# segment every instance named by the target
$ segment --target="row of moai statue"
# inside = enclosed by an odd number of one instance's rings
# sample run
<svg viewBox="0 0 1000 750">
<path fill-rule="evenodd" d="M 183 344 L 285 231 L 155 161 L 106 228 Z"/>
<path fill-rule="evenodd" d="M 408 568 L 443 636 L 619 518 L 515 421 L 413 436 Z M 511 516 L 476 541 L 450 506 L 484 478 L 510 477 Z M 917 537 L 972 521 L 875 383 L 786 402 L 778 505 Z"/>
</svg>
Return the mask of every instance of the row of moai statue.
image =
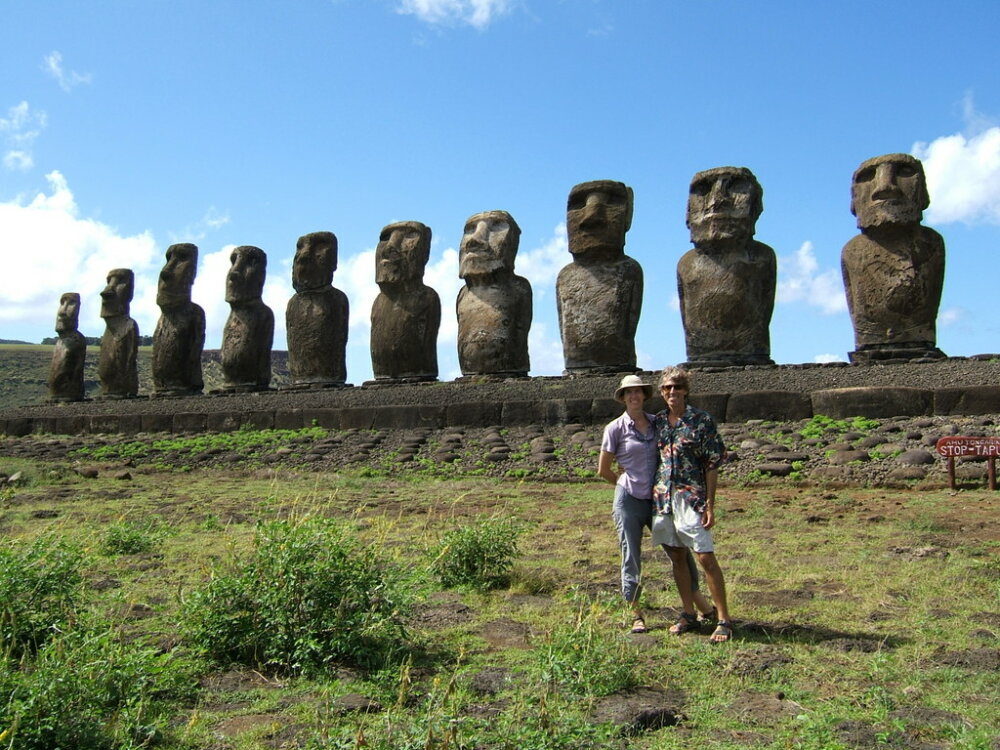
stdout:
<svg viewBox="0 0 1000 750">
<path fill-rule="evenodd" d="M 857 347 L 849 356 L 854 362 L 942 358 L 934 332 L 944 277 L 944 242 L 938 233 L 919 224 L 929 200 L 922 162 L 906 154 L 889 154 L 864 161 L 853 174 L 851 208 L 861 232 L 842 248 L 842 274 Z M 771 364 L 769 329 L 776 289 L 776 257 L 772 248 L 754 239 L 756 222 L 763 210 L 763 190 L 753 173 L 744 167 L 721 167 L 697 173 L 691 181 L 686 220 L 693 245 L 678 261 L 677 278 L 688 363 L 692 367 Z M 642 267 L 623 251 L 633 212 L 633 191 L 621 182 L 602 180 L 574 185 L 567 202 L 567 234 L 572 261 L 558 273 L 556 293 L 566 375 L 636 371 L 635 336 L 643 300 Z M 464 377 L 523 377 L 529 372 L 528 337 L 532 316 L 532 291 L 528 280 L 513 273 L 521 229 L 507 211 L 487 211 L 468 218 L 460 246 L 459 275 L 465 282 L 457 298 L 459 364 Z M 422 281 L 431 243 L 431 228 L 410 220 L 385 226 L 377 244 L 375 277 L 380 290 L 371 310 L 371 357 L 375 384 L 437 380 L 436 344 L 441 317 L 440 297 Z M 315 232 L 298 239 L 292 274 L 295 293 L 285 309 L 291 388 L 335 387 L 345 385 L 349 305 L 345 294 L 331 285 L 337 262 L 337 239 L 331 232 Z M 190 243 L 170 246 L 158 282 L 157 303 L 162 312 L 153 337 L 153 395 L 191 395 L 203 391 L 201 356 L 205 335 L 205 312 L 190 299 L 199 250 Z M 268 389 L 275 317 L 262 298 L 267 255 L 255 246 L 240 246 L 232 252 L 225 297 L 232 309 L 224 328 L 221 355 L 225 391 L 240 392 Z M 138 395 L 136 356 L 138 328 L 128 314 L 134 281 L 130 269 L 110 271 L 100 313 L 106 322 L 98 367 L 103 397 L 118 398 Z M 55 400 L 83 399 L 82 367 L 86 344 L 76 329 L 80 296 L 63 294 L 56 326 L 59 336 L 52 362 L 50 397 Z"/>
</svg>

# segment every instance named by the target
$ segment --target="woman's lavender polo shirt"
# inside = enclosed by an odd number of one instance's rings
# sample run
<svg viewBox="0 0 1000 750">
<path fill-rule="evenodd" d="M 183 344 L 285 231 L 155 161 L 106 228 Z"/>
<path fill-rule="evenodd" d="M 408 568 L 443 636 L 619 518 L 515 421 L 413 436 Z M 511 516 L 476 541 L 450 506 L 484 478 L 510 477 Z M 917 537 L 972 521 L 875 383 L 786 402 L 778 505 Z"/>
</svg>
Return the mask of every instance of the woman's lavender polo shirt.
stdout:
<svg viewBox="0 0 1000 750">
<path fill-rule="evenodd" d="M 626 412 L 605 427 L 601 446 L 601 450 L 615 455 L 616 460 L 623 472 L 616 483 L 636 499 L 650 499 L 652 495 L 652 487 L 658 459 L 657 443 L 654 431 L 651 426 L 648 434 L 642 434 L 637 428 L 634 421 Z M 646 413 L 648 424 L 652 425 L 653 415 Z"/>
</svg>

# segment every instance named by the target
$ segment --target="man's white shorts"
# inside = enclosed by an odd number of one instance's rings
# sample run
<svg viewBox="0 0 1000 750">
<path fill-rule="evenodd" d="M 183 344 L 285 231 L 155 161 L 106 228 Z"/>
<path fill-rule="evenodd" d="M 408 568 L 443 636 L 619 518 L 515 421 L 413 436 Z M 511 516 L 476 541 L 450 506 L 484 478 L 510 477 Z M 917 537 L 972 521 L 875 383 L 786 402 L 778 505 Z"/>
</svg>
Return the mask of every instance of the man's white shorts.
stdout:
<svg viewBox="0 0 1000 750">
<path fill-rule="evenodd" d="M 714 552 L 714 544 L 711 532 L 703 527 L 702 514 L 694 511 L 686 501 L 674 499 L 672 503 L 672 512 L 668 514 L 654 514 L 651 532 L 652 543 L 675 547 L 685 547 L 699 553 Z"/>
</svg>

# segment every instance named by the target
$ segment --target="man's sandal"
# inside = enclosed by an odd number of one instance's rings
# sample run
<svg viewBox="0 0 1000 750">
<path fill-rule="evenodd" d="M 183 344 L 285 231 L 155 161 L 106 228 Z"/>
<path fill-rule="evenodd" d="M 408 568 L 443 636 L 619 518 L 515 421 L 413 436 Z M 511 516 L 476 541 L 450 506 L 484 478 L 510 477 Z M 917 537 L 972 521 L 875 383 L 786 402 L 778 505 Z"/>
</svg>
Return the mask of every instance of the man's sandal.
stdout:
<svg viewBox="0 0 1000 750">
<path fill-rule="evenodd" d="M 685 612 L 681 612 L 678 621 L 668 630 L 671 634 L 679 636 L 690 631 L 698 629 L 698 622 L 696 614 L 690 614 Z"/>
<path fill-rule="evenodd" d="M 723 643 L 731 640 L 733 633 L 733 627 L 731 622 L 727 621 L 719 621 L 715 630 L 710 637 L 710 641 L 713 643 Z"/>
<path fill-rule="evenodd" d="M 634 634 L 639 634 L 649 632 L 642 617 L 638 617 L 634 619 L 630 632 Z"/>
</svg>

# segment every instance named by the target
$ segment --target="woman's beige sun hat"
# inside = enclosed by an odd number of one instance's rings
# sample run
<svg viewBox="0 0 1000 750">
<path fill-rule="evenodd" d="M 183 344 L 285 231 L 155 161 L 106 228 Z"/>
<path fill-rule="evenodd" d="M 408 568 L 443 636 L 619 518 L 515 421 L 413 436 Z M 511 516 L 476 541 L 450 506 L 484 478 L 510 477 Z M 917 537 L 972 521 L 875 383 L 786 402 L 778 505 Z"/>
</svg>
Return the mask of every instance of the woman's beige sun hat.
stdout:
<svg viewBox="0 0 1000 750">
<path fill-rule="evenodd" d="M 622 379 L 614 395 L 615 400 L 623 403 L 623 393 L 626 388 L 639 387 L 643 389 L 645 399 L 649 399 L 653 394 L 653 386 L 648 384 L 644 383 L 640 377 L 636 375 L 625 375 Z"/>
</svg>

